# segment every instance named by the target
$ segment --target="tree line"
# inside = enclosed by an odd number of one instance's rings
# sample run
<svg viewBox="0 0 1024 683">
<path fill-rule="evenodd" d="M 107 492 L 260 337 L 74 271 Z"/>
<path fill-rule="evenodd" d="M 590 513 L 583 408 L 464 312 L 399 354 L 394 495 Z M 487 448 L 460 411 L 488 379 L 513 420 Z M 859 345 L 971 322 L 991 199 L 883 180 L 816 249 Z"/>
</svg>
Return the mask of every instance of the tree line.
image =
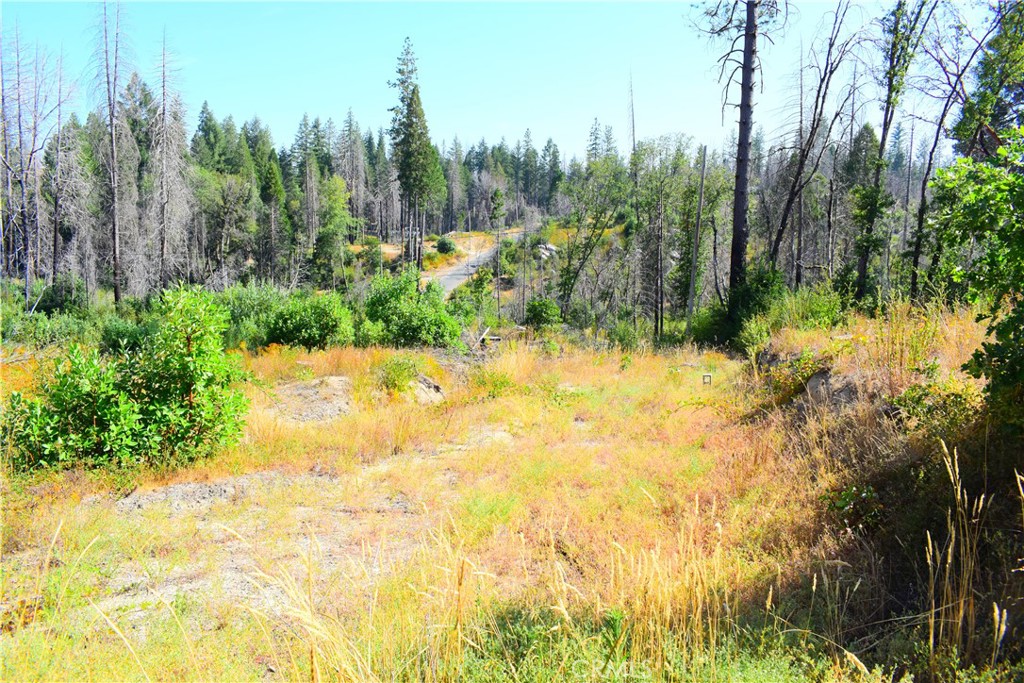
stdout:
<svg viewBox="0 0 1024 683">
<path fill-rule="evenodd" d="M 3 204 L 0 266 L 5 277 L 23 279 L 26 302 L 31 307 L 32 281 L 52 283 L 64 275 L 81 279 L 90 291 L 107 287 L 119 302 L 123 295 L 144 296 L 179 280 L 220 288 L 239 281 L 261 281 L 286 286 L 344 287 L 349 275 L 372 274 L 383 267 L 379 248 L 366 249 L 361 260 L 348 247 L 369 238 L 402 245 L 401 260 L 421 265 L 426 234 L 490 227 L 496 189 L 508 196 L 508 222 L 559 209 L 563 165 L 558 146 L 550 138 L 539 151 L 529 130 L 514 145 L 479 142 L 467 147 L 457 138 L 442 149 L 431 140 L 419 92 L 415 55 L 408 39 L 399 58 L 395 87 L 398 97 L 389 128 L 363 129 L 349 109 L 341 124 L 304 115 L 291 145 L 276 146 L 268 127 L 257 118 L 239 124 L 230 116 L 218 119 L 208 102 L 203 104 L 194 134 L 188 135 L 181 98 L 174 86 L 174 64 L 164 44 L 160 55 L 158 83 L 150 84 L 127 66 L 121 5 L 102 5 L 97 83 L 103 95 L 101 105 L 81 119 L 69 111 L 73 90 L 61 64 L 24 42 L 17 29 L 4 36 L 0 106 L 2 142 Z"/>
<path fill-rule="evenodd" d="M 720 311 L 719 341 L 732 334 L 772 286 L 812 287 L 824 282 L 867 311 L 893 297 L 955 296 L 965 291 L 961 272 L 982 258 L 985 247 L 980 241 L 951 241 L 934 197 L 936 174 L 953 159 L 990 160 L 1024 119 L 1024 7 L 1020 2 L 999 0 L 981 14 L 971 14 L 959 3 L 936 0 L 897 0 L 880 16 L 859 22 L 849 2 L 840 2 L 799 58 L 790 107 L 775 119 L 784 123 L 770 138 L 758 123 L 759 47 L 768 39 L 785 35 L 787 6 L 770 0 L 725 0 L 705 5 L 700 30 L 727 47 L 720 61 L 727 107 L 740 111 L 736 135 L 720 150 L 708 150 L 682 134 L 655 140 L 631 140 L 625 153 L 617 152 L 611 130 L 592 127 L 585 160 L 570 162 L 565 187 L 569 202 L 567 247 L 558 277 L 550 286 L 565 316 L 608 328 L 624 322 L 648 324 L 654 336 L 664 331 L 666 316 L 681 319 L 696 306 Z M 622 239 L 608 240 L 618 225 Z"/>
<path fill-rule="evenodd" d="M 913 299 L 959 287 L 956 271 L 982 257 L 978 241 L 950 241 L 939 220 L 932 181 L 949 156 L 991 160 L 1011 130 L 1024 122 L 1024 10 L 1017 0 L 996 0 L 983 15 L 948 0 L 896 0 L 882 15 L 861 22 L 848 1 L 839 3 L 800 56 L 789 106 L 770 135 L 758 120 L 759 46 L 785 33 L 787 5 L 770 0 L 723 0 L 706 4 L 699 19 L 702 32 L 725 45 L 720 64 L 726 105 L 740 112 L 736 136 L 720 149 L 709 149 L 683 134 L 639 141 L 631 126 L 622 150 L 612 129 L 594 120 L 583 159 L 564 160 L 554 140 L 538 146 L 529 130 L 514 144 L 435 145 L 429 134 L 411 42 L 405 42 L 392 83 L 397 99 L 388 128 L 363 129 L 349 111 L 341 123 L 304 116 L 292 144 L 277 146 L 258 117 L 239 125 L 203 104 L 196 132 L 189 137 L 166 49 L 162 51 L 159 83 L 150 85 L 126 66 L 119 6 L 103 6 L 99 80 L 105 101 L 83 121 L 66 114 L 71 89 L 60 67 L 23 42 L 16 31 L 4 38 L 2 118 L 3 172 L 3 276 L 23 279 L 28 302 L 31 281 L 73 274 L 94 290 L 103 286 L 138 297 L 178 279 L 220 288 L 238 280 L 342 288 L 385 267 L 375 239 L 400 245 L 402 261 L 422 266 L 425 236 L 460 229 L 496 229 L 518 222 L 535 234 L 546 216 L 558 220 L 544 235 L 560 244 L 556 259 L 538 252 L 538 238 L 528 239 L 495 285 L 520 291 L 519 317 L 525 316 L 527 298 L 551 298 L 567 323 L 611 329 L 618 324 L 660 335 L 669 323 L 703 310 L 718 309 L 733 329 L 767 284 L 781 282 L 794 289 L 825 283 L 866 307 L 899 293 Z"/>
</svg>

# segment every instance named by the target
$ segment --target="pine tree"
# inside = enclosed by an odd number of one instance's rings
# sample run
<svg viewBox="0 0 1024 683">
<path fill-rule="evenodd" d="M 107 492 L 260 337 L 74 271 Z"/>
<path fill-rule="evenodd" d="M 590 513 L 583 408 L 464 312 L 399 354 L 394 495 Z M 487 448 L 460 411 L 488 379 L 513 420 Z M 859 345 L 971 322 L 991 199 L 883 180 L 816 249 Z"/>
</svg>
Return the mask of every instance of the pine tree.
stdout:
<svg viewBox="0 0 1024 683">
<path fill-rule="evenodd" d="M 204 101 L 199 117 L 197 129 L 192 139 L 191 148 L 192 156 L 200 166 L 209 170 L 219 170 L 223 163 L 224 150 L 223 133 L 207 102 Z"/>
</svg>

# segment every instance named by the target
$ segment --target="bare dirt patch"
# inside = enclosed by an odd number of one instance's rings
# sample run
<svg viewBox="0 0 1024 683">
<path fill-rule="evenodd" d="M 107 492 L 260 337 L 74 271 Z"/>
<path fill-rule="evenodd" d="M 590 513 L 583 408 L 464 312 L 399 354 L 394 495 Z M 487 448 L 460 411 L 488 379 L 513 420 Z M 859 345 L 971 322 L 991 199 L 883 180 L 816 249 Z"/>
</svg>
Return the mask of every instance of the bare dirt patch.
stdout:
<svg viewBox="0 0 1024 683">
<path fill-rule="evenodd" d="M 288 382 L 277 387 L 275 391 L 277 398 L 274 407 L 275 412 L 286 420 L 297 422 L 315 422 L 328 421 L 353 412 L 354 404 L 352 397 L 352 381 L 346 377 L 337 375 L 317 378 L 313 380 Z"/>
<path fill-rule="evenodd" d="M 116 502 L 98 497 L 83 504 L 111 506 L 122 522 L 146 528 L 146 521 L 172 515 L 193 548 L 187 558 L 164 558 L 151 552 L 122 558 L 109 568 L 95 605 L 104 612 L 124 615 L 130 624 L 145 620 L 149 613 L 185 594 L 202 602 L 217 601 L 244 605 L 273 613 L 281 611 L 287 600 L 278 587 L 259 577 L 282 574 L 304 575 L 304 554 L 313 552 L 318 562 L 317 584 L 346 584 L 354 608 L 375 583 L 412 558 L 423 545 L 434 520 L 424 507 L 404 494 L 375 485 L 354 487 L 336 477 L 305 473 L 260 472 L 208 482 L 174 484 L 132 494 Z M 185 538 L 167 538 L 166 544 L 181 545 Z"/>
</svg>

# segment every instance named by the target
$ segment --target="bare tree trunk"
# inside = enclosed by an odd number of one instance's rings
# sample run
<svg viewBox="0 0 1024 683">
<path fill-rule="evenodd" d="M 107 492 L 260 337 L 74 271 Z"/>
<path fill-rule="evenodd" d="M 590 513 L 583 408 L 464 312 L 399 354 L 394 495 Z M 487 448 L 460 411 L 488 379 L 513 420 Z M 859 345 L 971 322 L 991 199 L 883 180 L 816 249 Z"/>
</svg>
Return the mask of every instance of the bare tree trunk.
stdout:
<svg viewBox="0 0 1024 683">
<path fill-rule="evenodd" d="M 804 250 L 803 244 L 804 224 L 804 199 L 802 191 L 798 198 L 797 226 L 796 235 L 794 287 L 798 289 L 801 287 L 803 279 L 803 264 L 802 262 Z"/>
<path fill-rule="evenodd" d="M 115 8 L 114 21 L 113 48 L 111 52 L 111 38 L 109 34 L 109 23 L 107 17 L 107 3 L 104 1 L 103 10 L 104 65 L 107 105 L 108 131 L 110 147 L 110 155 L 108 172 L 112 203 L 111 222 L 113 283 L 115 306 L 121 302 L 121 283 L 119 205 L 119 179 L 117 145 L 117 97 L 119 84 L 118 77 L 120 32 L 119 28 L 120 16 L 120 4 Z"/>
<path fill-rule="evenodd" d="M 697 268 L 699 252 L 701 223 L 703 207 L 705 178 L 706 174 L 707 146 L 704 145 L 702 151 L 701 175 L 699 184 L 697 212 L 694 232 L 689 285 L 687 300 L 686 329 L 689 334 L 692 316 L 695 305 Z"/>
<path fill-rule="evenodd" d="M 655 308 L 655 336 L 659 337 L 663 334 L 664 310 L 664 186 L 662 186 L 661 193 L 659 197 L 659 211 L 657 245 L 656 295 Z"/>
<path fill-rule="evenodd" d="M 35 249 L 33 263 L 34 273 L 36 277 L 41 277 L 42 270 L 41 257 L 42 248 L 40 219 L 41 175 L 40 165 L 37 162 L 33 167 L 34 188 L 33 199 L 34 208 L 33 217 L 33 230 L 35 234 Z"/>
<path fill-rule="evenodd" d="M 54 157 L 53 186 L 52 240 L 52 251 L 51 284 L 55 284 L 58 270 L 59 254 L 59 228 L 61 220 L 61 209 L 60 200 L 62 191 L 61 186 L 62 126 L 62 91 L 63 77 L 62 79 L 62 60 L 58 65 L 57 83 L 58 95 L 56 133 L 56 153 Z"/>
<path fill-rule="evenodd" d="M 501 281 L 501 220 L 495 221 L 496 235 L 495 269 L 494 286 L 495 298 L 497 310 L 497 317 L 500 321 L 501 314 L 500 287 Z"/>
<path fill-rule="evenodd" d="M 25 137 L 24 114 L 25 99 L 24 84 L 22 73 L 22 63 L 19 38 L 16 33 L 15 42 L 15 58 L 17 117 L 18 140 L 19 150 L 19 172 L 20 206 L 19 210 L 21 227 L 24 289 L 25 307 L 29 308 L 31 295 L 30 248 L 30 236 L 27 213 L 27 198 L 26 179 L 27 173 L 25 147 L 24 141 Z"/>
<path fill-rule="evenodd" d="M 0 211 L 0 249 L 3 253 L 2 273 L 10 277 L 13 273 L 13 253 L 14 249 L 13 230 L 14 217 L 11 208 L 11 203 L 13 198 L 12 169 L 9 164 L 10 154 L 10 148 L 8 112 L 8 97 L 6 76 L 4 67 L 6 60 L 0 58 L 0 135 L 2 135 L 2 152 L 3 194 Z M 2 39 L 4 39 L 0 31 L 0 55 L 3 55 Z"/>
<path fill-rule="evenodd" d="M 741 95 L 733 209 L 733 231 L 730 253 L 730 268 L 729 285 L 731 291 L 744 284 L 746 277 L 746 254 L 749 235 L 748 219 L 749 193 L 749 172 L 753 110 L 754 74 L 756 61 L 757 21 L 757 11 L 759 0 L 745 0 L 746 12 L 743 54 L 741 70 Z M 730 304 L 730 315 L 736 316 L 735 304 Z"/>
<path fill-rule="evenodd" d="M 159 280 L 161 288 L 166 288 L 167 284 L 166 254 L 167 250 L 167 214 L 168 210 L 167 175 L 167 157 L 169 152 L 168 133 L 168 118 L 167 103 L 168 99 L 166 33 L 165 33 L 162 47 L 161 66 L 161 140 L 162 151 L 161 155 L 160 184 L 160 219 L 159 240 L 160 244 L 159 263 Z"/>
<path fill-rule="evenodd" d="M 725 298 L 721 289 L 719 277 L 718 240 L 717 223 L 715 215 L 713 213 L 711 217 L 712 239 L 712 269 L 713 281 L 715 292 L 720 304 L 725 304 Z"/>
</svg>

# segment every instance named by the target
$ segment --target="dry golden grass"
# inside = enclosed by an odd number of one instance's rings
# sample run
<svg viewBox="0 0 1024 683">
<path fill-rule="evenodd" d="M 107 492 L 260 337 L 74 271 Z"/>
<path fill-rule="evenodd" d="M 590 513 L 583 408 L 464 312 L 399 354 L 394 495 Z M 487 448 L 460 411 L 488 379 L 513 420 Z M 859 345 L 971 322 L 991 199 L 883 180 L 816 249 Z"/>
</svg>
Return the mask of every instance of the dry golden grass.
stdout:
<svg viewBox="0 0 1024 683">
<path fill-rule="evenodd" d="M 567 645 L 561 664 L 545 662 L 548 677 L 566 678 L 572 657 L 610 656 L 645 666 L 658 679 L 684 661 L 700 667 L 700 678 L 729 679 L 729 656 L 718 652 L 741 632 L 737 616 L 744 606 L 780 602 L 823 546 L 819 496 L 842 478 L 844 465 L 830 456 L 842 447 L 828 411 L 812 411 L 800 434 L 781 411 L 746 420 L 759 405 L 742 362 L 688 348 L 664 354 L 568 350 L 556 356 L 512 342 L 480 365 L 416 352 L 420 366 L 448 395 L 441 405 L 425 405 L 380 389 L 376 368 L 396 351 L 347 348 L 311 353 L 276 347 L 243 359 L 258 383 L 246 389 L 253 403 L 243 442 L 206 462 L 172 473 L 143 473 L 138 480 L 141 493 L 181 482 L 236 481 L 239 475 L 270 470 L 280 478 L 194 511 L 177 512 L 159 504 L 129 515 L 108 502 L 85 504 L 81 499 L 104 490 L 105 480 L 75 472 L 12 483 L 5 477 L 3 602 L 21 599 L 28 611 L 40 596 L 45 607 L 5 636 L 5 678 L 277 678 L 454 680 L 498 638 L 505 663 L 523 655 L 503 640 L 507 610 L 521 608 L 544 616 L 548 637 Z M 785 331 L 774 340 L 777 350 L 815 348 L 835 354 L 837 370 L 885 393 L 913 380 L 914 364 L 934 357 L 948 370 L 962 362 L 980 335 L 968 312 L 927 318 L 898 309 L 881 321 L 854 318 L 847 331 L 805 333 Z M 273 387 L 281 382 L 333 375 L 351 379 L 353 411 L 327 422 L 293 423 L 274 411 Z M 156 596 L 144 607 L 123 584 L 131 575 Z M 860 663 L 839 658 L 829 679 L 844 680 Z M 613 629 L 606 644 L 598 626 L 618 619 L 629 637 Z M 232 582 L 238 577 L 255 579 L 259 599 Z M 187 598 L 173 598 L 169 586 L 201 586 Z M 864 431 L 886 438 L 879 425 L 864 423 Z M 63 660 L 79 648 L 87 655 Z"/>
</svg>

